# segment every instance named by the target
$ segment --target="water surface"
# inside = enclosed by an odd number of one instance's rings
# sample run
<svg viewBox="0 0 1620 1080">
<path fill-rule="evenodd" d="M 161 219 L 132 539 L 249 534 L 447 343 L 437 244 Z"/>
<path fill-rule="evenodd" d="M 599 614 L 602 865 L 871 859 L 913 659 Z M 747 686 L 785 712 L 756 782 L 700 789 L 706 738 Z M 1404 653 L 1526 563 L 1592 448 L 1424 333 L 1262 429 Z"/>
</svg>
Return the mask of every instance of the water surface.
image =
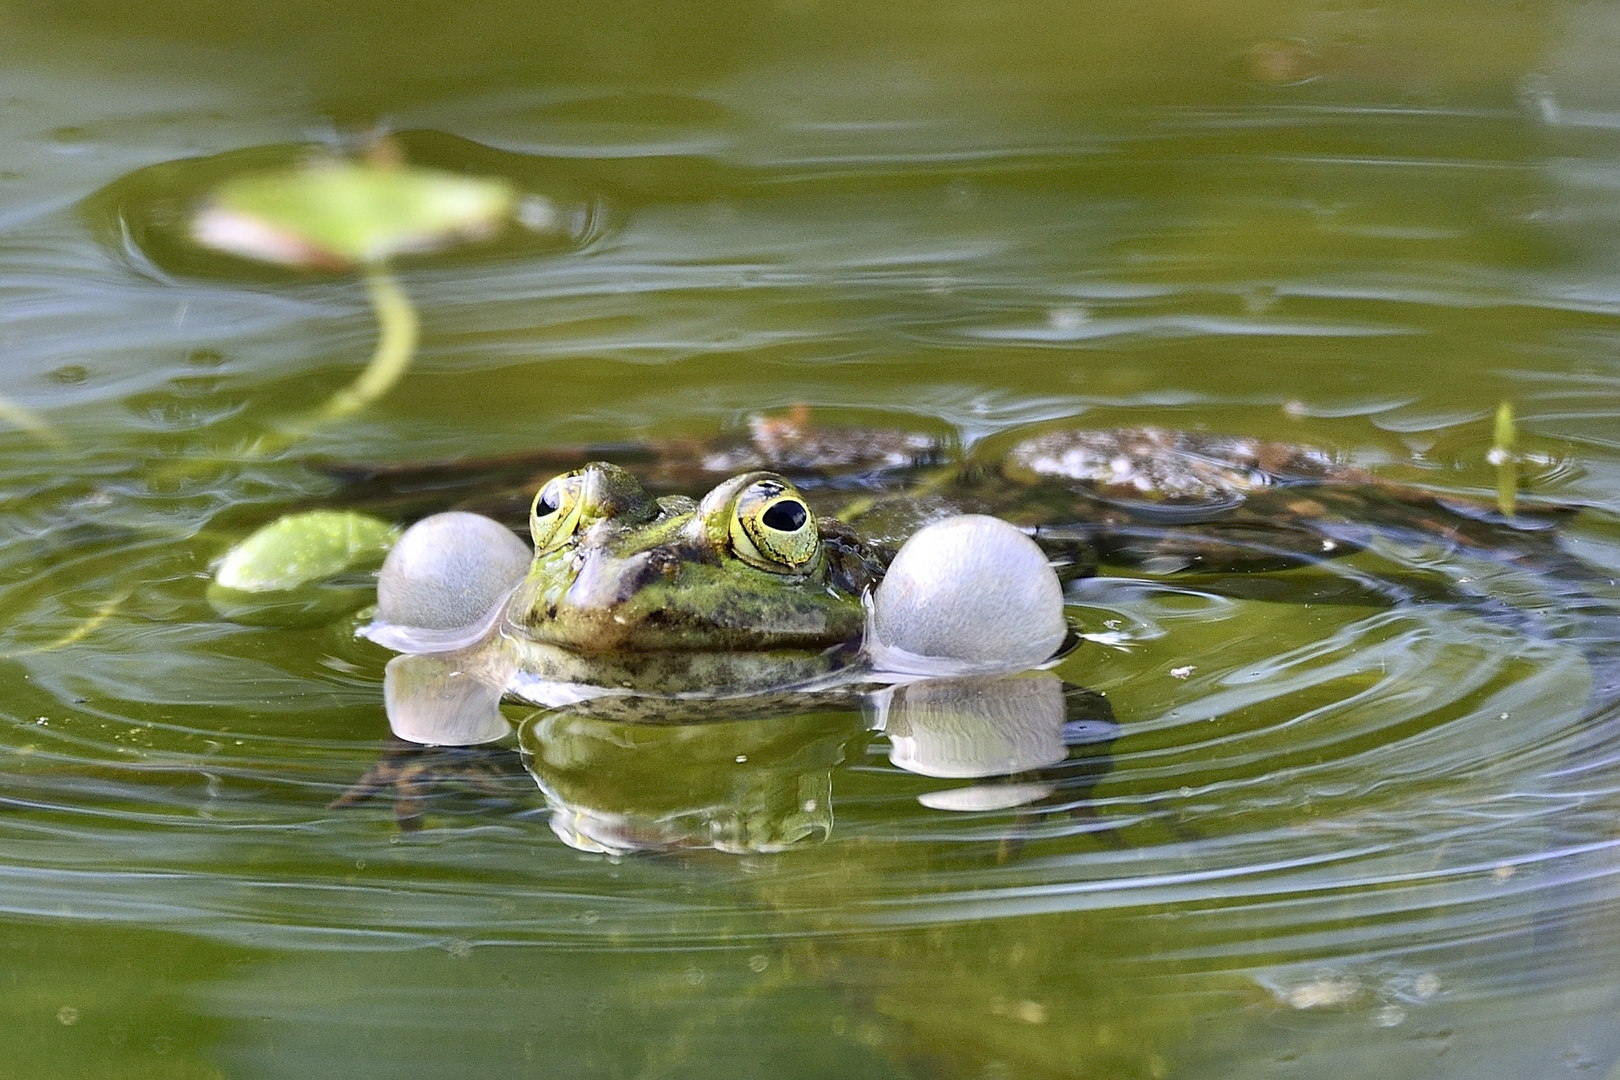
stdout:
<svg viewBox="0 0 1620 1080">
<path fill-rule="evenodd" d="M 73 442 L 67 453 L 1 432 L 0 934 L 8 953 L 0 1059 L 7 1076 L 1146 1077 L 1605 1076 L 1620 1057 L 1613 719 L 1603 663 L 1610 627 L 1531 571 L 1402 537 L 1353 558 L 1255 581 L 1115 573 L 1072 589 L 1070 615 L 1095 634 L 1057 673 L 1111 702 L 1118 737 L 1074 740 L 1067 762 L 1014 779 L 1041 787 L 1039 811 L 992 806 L 971 780 L 901 770 L 867 714 L 833 709 L 683 730 L 542 717 L 510 706 L 524 740 L 455 759 L 478 777 L 430 798 L 417 831 L 401 831 L 387 803 L 327 809 L 385 751 L 381 649 L 353 637 L 355 618 L 281 629 L 223 621 L 204 598 L 209 565 L 259 521 L 336 491 L 307 458 L 397 462 L 502 453 L 540 445 L 708 436 L 802 403 L 826 423 L 905 426 L 991 454 L 1041 421 L 1198 427 L 1320 445 L 1391 479 L 1490 500 L 1491 415 L 1504 399 L 1518 410 L 1529 494 L 1585 507 L 1566 534 L 1600 579 L 1618 567 L 1620 216 L 1613 5 L 1051 4 L 509 5 L 196 5 L 174 0 L 132 14 L 111 3 L 7 10 L 0 188 L 1 393 L 42 413 Z M 514 240 L 401 268 L 426 327 L 419 367 L 379 406 L 270 459 L 246 453 L 258 435 L 344 386 L 371 349 L 373 327 L 357 280 L 257 272 L 186 252 L 174 224 L 211 176 L 360 140 L 382 127 L 417 161 L 504 174 L 574 213 L 565 242 Z M 568 846 L 566 821 L 663 821 L 692 846 L 620 857 Z M 1464 579 L 1518 616 L 1475 604 L 1382 604 L 1366 583 Z M 744 816 L 800 840 L 777 854 L 715 850 Z"/>
</svg>

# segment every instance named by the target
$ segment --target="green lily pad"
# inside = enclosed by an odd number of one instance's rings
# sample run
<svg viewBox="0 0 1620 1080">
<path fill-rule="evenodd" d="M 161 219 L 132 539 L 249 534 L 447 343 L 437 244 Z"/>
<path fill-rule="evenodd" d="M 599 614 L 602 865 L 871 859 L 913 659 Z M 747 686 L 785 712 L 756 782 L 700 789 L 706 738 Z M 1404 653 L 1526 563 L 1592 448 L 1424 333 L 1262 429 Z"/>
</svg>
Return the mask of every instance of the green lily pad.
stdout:
<svg viewBox="0 0 1620 1080">
<path fill-rule="evenodd" d="M 498 178 L 469 176 L 425 167 L 332 160 L 295 168 L 244 174 L 221 183 L 192 221 L 192 237 L 205 246 L 261 261 L 298 267 L 340 269 L 382 262 L 399 253 L 428 251 L 495 233 L 514 214 L 519 197 L 512 185 Z"/>
<path fill-rule="evenodd" d="M 215 570 L 214 583 L 221 588 L 250 593 L 285 591 L 332 577 L 369 562 L 380 561 L 400 536 L 401 530 L 390 522 L 354 512 L 319 510 L 285 516 L 261 528 L 231 549 Z"/>
</svg>

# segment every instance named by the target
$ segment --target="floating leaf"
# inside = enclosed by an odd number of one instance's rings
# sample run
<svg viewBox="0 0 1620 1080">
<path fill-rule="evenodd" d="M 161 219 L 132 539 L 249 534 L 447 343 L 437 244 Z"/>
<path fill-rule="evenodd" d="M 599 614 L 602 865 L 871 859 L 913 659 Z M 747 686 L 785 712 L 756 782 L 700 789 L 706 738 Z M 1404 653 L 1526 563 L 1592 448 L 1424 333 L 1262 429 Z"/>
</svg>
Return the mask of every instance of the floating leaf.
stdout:
<svg viewBox="0 0 1620 1080">
<path fill-rule="evenodd" d="M 304 269 L 363 270 L 381 335 L 372 359 L 360 377 L 309 418 L 290 427 L 283 437 L 299 438 L 315 425 L 353 414 L 382 397 L 402 377 L 412 361 L 418 337 L 418 317 L 408 297 L 388 269 L 389 260 L 400 254 L 435 250 L 462 241 L 486 238 L 519 217 L 533 217 L 544 202 L 520 201 L 516 188 L 503 178 L 474 176 L 401 163 L 393 140 L 379 140 L 364 160 L 324 159 L 296 167 L 250 172 L 228 179 L 216 186 L 190 221 L 190 237 L 200 245 L 258 261 Z M 283 444 L 273 438 L 262 445 L 266 451 Z"/>
<path fill-rule="evenodd" d="M 249 593 L 284 591 L 327 579 L 345 571 L 381 559 L 398 539 L 401 531 L 392 523 L 354 512 L 321 510 L 288 515 L 262 528 L 231 549 L 216 569 L 214 583 L 222 588 Z"/>
<path fill-rule="evenodd" d="M 338 270 L 363 268 L 381 334 L 371 362 L 358 379 L 292 432 L 295 437 L 313 424 L 353 414 L 383 396 L 409 368 L 418 339 L 418 318 L 407 296 L 387 270 L 387 261 L 396 254 L 434 250 L 458 241 L 488 237 L 514 216 L 519 206 L 514 186 L 498 178 L 476 177 L 384 160 L 361 161 L 325 160 L 298 168 L 249 173 L 221 183 L 192 221 L 192 238 L 202 245 L 257 260 L 303 268 Z"/>
<path fill-rule="evenodd" d="M 250 592 L 231 589 L 212 582 L 207 586 L 206 597 L 210 606 L 222 617 L 238 624 L 286 629 L 322 626 L 353 613 L 371 601 L 371 593 L 363 584 L 339 578 L 290 590 L 267 592 Z"/>
<path fill-rule="evenodd" d="M 222 183 L 192 221 L 192 236 L 202 245 L 261 261 L 308 268 L 341 269 L 382 262 L 401 253 L 431 251 L 457 242 L 491 236 L 511 218 L 519 202 L 513 186 L 498 178 L 468 176 L 436 169 L 336 160 L 313 163 L 300 168 L 245 174 Z"/>
</svg>

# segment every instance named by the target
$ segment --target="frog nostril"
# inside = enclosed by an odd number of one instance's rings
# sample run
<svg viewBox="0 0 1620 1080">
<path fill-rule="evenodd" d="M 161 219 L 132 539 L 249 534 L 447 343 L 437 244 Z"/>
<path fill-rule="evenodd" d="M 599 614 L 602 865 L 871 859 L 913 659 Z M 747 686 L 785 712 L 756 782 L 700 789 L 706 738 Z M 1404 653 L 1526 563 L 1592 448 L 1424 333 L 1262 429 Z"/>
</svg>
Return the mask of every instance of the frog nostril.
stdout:
<svg viewBox="0 0 1620 1080">
<path fill-rule="evenodd" d="M 761 516 L 761 520 L 767 527 L 784 532 L 794 532 L 803 527 L 808 518 L 808 511 L 804 504 L 793 500 L 782 500 L 771 505 Z"/>
</svg>

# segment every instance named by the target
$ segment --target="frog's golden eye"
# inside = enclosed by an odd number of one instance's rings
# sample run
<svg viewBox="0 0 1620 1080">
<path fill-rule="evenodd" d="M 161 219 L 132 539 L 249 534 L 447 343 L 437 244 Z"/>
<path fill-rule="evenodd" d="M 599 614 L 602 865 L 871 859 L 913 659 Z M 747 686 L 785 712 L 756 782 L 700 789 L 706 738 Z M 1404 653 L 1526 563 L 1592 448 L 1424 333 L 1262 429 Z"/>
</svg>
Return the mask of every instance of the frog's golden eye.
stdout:
<svg viewBox="0 0 1620 1080">
<path fill-rule="evenodd" d="M 738 495 L 729 531 L 733 550 L 745 561 L 760 568 L 782 572 L 797 572 L 805 569 L 815 558 L 819 545 L 819 534 L 814 516 L 797 491 L 781 479 L 766 478 L 749 485 Z"/>
<path fill-rule="evenodd" d="M 574 534 L 579 524 L 583 504 L 584 470 L 578 470 L 555 477 L 543 486 L 534 499 L 531 510 L 531 533 L 537 554 L 543 554 L 556 549 Z"/>
</svg>

